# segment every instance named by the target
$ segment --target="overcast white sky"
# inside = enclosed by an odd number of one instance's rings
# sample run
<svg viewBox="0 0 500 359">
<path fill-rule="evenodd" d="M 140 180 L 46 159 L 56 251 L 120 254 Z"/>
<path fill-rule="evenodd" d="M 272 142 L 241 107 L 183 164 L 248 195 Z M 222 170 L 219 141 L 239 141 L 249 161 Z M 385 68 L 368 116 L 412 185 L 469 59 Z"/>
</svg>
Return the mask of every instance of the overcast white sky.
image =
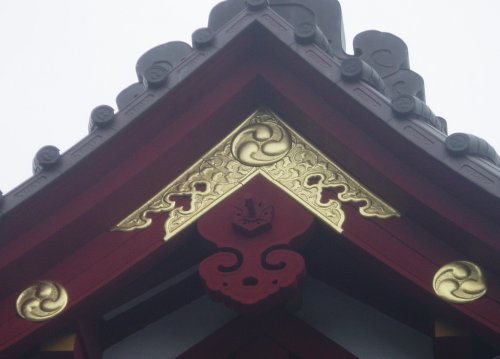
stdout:
<svg viewBox="0 0 500 359">
<path fill-rule="evenodd" d="M 141 54 L 160 43 L 176 40 L 190 42 L 191 33 L 198 28 L 206 26 L 210 9 L 220 1 L 204 0 L 191 1 L 153 0 L 131 1 L 105 0 L 2 0 L 0 16 L 0 77 L 3 82 L 0 88 L 0 190 L 6 193 L 31 176 L 31 162 L 37 150 L 47 144 L 55 145 L 63 152 L 86 135 L 90 111 L 99 104 L 108 104 L 116 108 L 115 98 L 119 91 L 136 80 L 135 63 Z M 409 48 L 412 69 L 423 76 L 426 84 L 427 103 L 435 113 L 448 121 L 449 133 L 468 132 L 484 138 L 500 152 L 499 117 L 498 113 L 500 74 L 500 20 L 500 1 L 494 0 L 459 1 L 445 0 L 341 0 L 348 52 L 352 52 L 352 38 L 359 32 L 372 29 L 394 33 L 405 41 Z"/>
</svg>

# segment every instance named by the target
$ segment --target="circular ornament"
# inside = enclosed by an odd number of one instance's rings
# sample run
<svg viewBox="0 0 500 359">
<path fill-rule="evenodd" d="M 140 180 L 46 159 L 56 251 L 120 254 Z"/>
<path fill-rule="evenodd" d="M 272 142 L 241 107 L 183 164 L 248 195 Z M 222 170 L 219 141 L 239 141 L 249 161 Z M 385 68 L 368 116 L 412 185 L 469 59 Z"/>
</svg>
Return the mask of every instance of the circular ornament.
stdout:
<svg viewBox="0 0 500 359">
<path fill-rule="evenodd" d="M 213 44 L 215 40 L 215 34 L 213 30 L 209 28 L 201 28 L 193 32 L 192 37 L 192 42 L 194 46 L 198 49 L 203 49 Z"/>
<path fill-rule="evenodd" d="M 233 139 L 231 149 L 234 157 L 243 164 L 254 167 L 268 165 L 277 162 L 286 155 L 291 148 L 292 142 L 290 135 L 283 127 L 273 122 L 267 122 L 250 125 L 242 129 Z"/>
<path fill-rule="evenodd" d="M 58 148 L 54 146 L 49 145 L 41 148 L 36 154 L 33 160 L 33 173 L 36 174 L 44 170 L 49 170 L 55 167 L 59 163 L 61 156 Z"/>
<path fill-rule="evenodd" d="M 356 57 L 352 57 L 347 59 L 342 62 L 341 67 L 341 74 L 344 79 L 350 81 L 356 81 L 360 79 L 362 75 L 363 71 L 363 65 L 362 60 Z"/>
<path fill-rule="evenodd" d="M 148 87 L 153 88 L 159 88 L 165 84 L 169 71 L 169 70 L 159 64 L 155 64 L 146 69 L 144 75 L 144 79 Z"/>
<path fill-rule="evenodd" d="M 295 26 L 295 40 L 299 43 L 303 45 L 309 44 L 313 42 L 316 36 L 317 31 L 317 27 L 316 24 L 309 22 L 303 22 Z"/>
<path fill-rule="evenodd" d="M 410 115 L 414 110 L 416 106 L 416 102 L 412 95 L 401 95 L 392 100 L 391 105 L 393 112 L 399 117 L 405 117 Z"/>
<path fill-rule="evenodd" d="M 25 289 L 18 297 L 16 303 L 16 309 L 19 316 L 26 320 L 38 322 L 48 320 L 60 314 L 65 308 L 68 302 L 68 294 L 63 286 L 53 281 L 40 281 Z"/>
<path fill-rule="evenodd" d="M 448 302 L 460 304 L 472 302 L 482 297 L 487 291 L 486 281 L 480 268 L 473 263 L 466 261 L 455 261 L 445 265 L 438 270 L 434 276 L 433 283 L 433 288 L 436 294 L 444 300 Z"/>
<path fill-rule="evenodd" d="M 89 127 L 89 132 L 93 132 L 95 130 L 99 128 L 103 128 L 110 125 L 113 120 L 114 120 L 115 116 L 113 108 L 107 105 L 102 105 L 93 109 L 90 116 Z"/>
<path fill-rule="evenodd" d="M 445 140 L 445 144 L 446 148 L 450 153 L 454 155 L 461 156 L 466 155 L 468 151 L 470 146 L 471 139 L 467 134 L 463 133 L 455 133 L 448 136 Z"/>
</svg>

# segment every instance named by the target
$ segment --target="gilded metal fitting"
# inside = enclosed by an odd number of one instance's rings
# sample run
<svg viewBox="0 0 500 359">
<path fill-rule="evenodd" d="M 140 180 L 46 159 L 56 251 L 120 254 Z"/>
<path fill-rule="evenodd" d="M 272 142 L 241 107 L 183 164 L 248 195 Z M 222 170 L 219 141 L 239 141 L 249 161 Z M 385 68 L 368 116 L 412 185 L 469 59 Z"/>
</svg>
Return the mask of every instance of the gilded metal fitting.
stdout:
<svg viewBox="0 0 500 359">
<path fill-rule="evenodd" d="M 53 281 L 40 281 L 25 289 L 18 297 L 16 303 L 17 314 L 23 319 L 38 322 L 48 320 L 57 316 L 64 310 L 68 302 L 68 294 L 63 286 Z"/>
<path fill-rule="evenodd" d="M 465 303 L 469 303 L 477 300 L 483 296 L 487 291 L 486 280 L 480 268 L 476 264 L 466 261 L 455 261 L 445 265 L 438 270 L 434 276 L 433 283 L 434 290 L 437 295 L 447 302 L 460 304 Z"/>
</svg>

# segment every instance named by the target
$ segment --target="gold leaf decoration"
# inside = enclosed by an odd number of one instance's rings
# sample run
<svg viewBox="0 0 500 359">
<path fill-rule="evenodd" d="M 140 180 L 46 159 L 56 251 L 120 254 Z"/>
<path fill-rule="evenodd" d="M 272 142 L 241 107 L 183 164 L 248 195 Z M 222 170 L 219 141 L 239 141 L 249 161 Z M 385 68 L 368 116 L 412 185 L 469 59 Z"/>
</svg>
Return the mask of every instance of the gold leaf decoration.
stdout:
<svg viewBox="0 0 500 359">
<path fill-rule="evenodd" d="M 25 289 L 18 297 L 16 303 L 16 308 L 18 315 L 24 319 L 32 321 L 44 321 L 53 318 L 62 312 L 65 308 L 68 302 L 68 296 L 64 287 L 56 282 L 50 281 L 40 281 Z"/>
<path fill-rule="evenodd" d="M 433 283 L 433 288 L 436 294 L 444 300 L 453 303 L 459 304 L 472 302 L 480 298 L 486 293 L 487 289 L 486 282 L 481 270 L 476 264 L 466 261 L 455 261 L 445 265 L 438 270 L 434 276 Z"/>
<path fill-rule="evenodd" d="M 342 224 L 346 218 L 340 202 L 364 202 L 359 211 L 363 217 L 387 218 L 400 215 L 395 209 L 370 192 L 284 123 L 269 109 L 259 109 L 222 141 L 170 184 L 119 223 L 114 230 L 130 231 L 148 227 L 152 222 L 147 214 L 165 212 L 169 214 L 165 224 L 165 241 L 170 238 L 246 183 L 256 175 L 262 175 L 279 187 L 336 230 L 342 233 Z M 337 199 L 330 199 L 325 204 L 321 201 L 323 191 L 329 188 L 340 188 Z M 174 198 L 181 196 L 191 199 L 189 209 L 176 206 Z"/>
</svg>

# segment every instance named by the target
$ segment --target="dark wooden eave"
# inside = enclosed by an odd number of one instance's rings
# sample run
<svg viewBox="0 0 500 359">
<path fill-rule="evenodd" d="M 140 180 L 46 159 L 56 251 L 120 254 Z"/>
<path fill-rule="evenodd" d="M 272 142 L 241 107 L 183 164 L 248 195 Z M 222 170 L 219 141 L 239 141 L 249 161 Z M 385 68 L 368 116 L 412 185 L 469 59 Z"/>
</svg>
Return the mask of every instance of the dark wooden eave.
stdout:
<svg viewBox="0 0 500 359">
<path fill-rule="evenodd" d="M 117 120 L 112 125 L 92 133 L 66 152 L 57 167 L 50 171 L 43 171 L 20 185 L 9 193 L 3 196 L 0 202 L 0 223 L 6 221 L 34 201 L 39 193 L 47 188 L 56 187 L 60 177 L 68 176 L 80 163 L 88 160 L 95 161 L 93 157 L 98 156 L 114 137 L 135 122 L 165 97 L 176 98 L 175 94 L 185 81 L 217 56 L 217 64 L 212 70 L 213 75 L 229 71 L 224 64 L 234 64 L 234 58 L 229 57 L 222 60 L 221 54 L 236 56 L 254 56 L 249 48 L 244 49 L 242 38 L 247 30 L 261 24 L 262 30 L 277 40 L 277 46 L 286 47 L 289 51 L 277 51 L 275 61 L 290 62 L 294 57 L 296 63 L 300 57 L 304 66 L 309 66 L 314 73 L 313 78 L 307 78 L 308 82 L 314 81 L 317 88 L 319 78 L 327 82 L 323 96 L 333 92 L 332 87 L 339 88 L 344 92 L 343 96 L 334 96 L 344 112 L 355 111 L 351 113 L 353 121 L 362 121 L 363 128 L 379 141 L 384 142 L 391 150 L 395 151 L 412 165 L 417 167 L 436 182 L 448 189 L 450 181 L 454 183 L 453 193 L 460 198 L 494 216 L 498 216 L 500 193 L 500 169 L 491 162 L 477 158 L 452 156 L 445 149 L 444 143 L 445 135 L 431 126 L 424 124 L 417 120 L 400 120 L 392 113 L 388 98 L 361 81 L 351 84 L 342 81 L 339 68 L 342 58 L 325 53 L 316 44 L 304 45 L 298 44 L 293 35 L 293 27 L 271 10 L 267 9 L 256 13 L 246 10 L 231 19 L 216 35 L 214 44 L 207 48 L 195 50 L 169 73 L 167 85 L 158 90 L 148 90 L 132 103 L 117 114 Z M 75 183 L 73 189 L 79 188 L 79 184 L 92 183 L 93 173 L 87 173 L 88 180 Z M 266 50 L 258 40 L 249 45 L 256 53 L 259 49 Z M 182 102 L 196 97 L 182 96 L 177 107 L 182 107 Z M 239 44 L 236 49 L 231 50 L 229 44 L 236 40 Z M 358 111 L 369 111 L 371 116 L 359 114 Z M 47 204 L 39 210 L 51 208 Z M 9 239 L 6 235 L 2 242 Z"/>
</svg>

